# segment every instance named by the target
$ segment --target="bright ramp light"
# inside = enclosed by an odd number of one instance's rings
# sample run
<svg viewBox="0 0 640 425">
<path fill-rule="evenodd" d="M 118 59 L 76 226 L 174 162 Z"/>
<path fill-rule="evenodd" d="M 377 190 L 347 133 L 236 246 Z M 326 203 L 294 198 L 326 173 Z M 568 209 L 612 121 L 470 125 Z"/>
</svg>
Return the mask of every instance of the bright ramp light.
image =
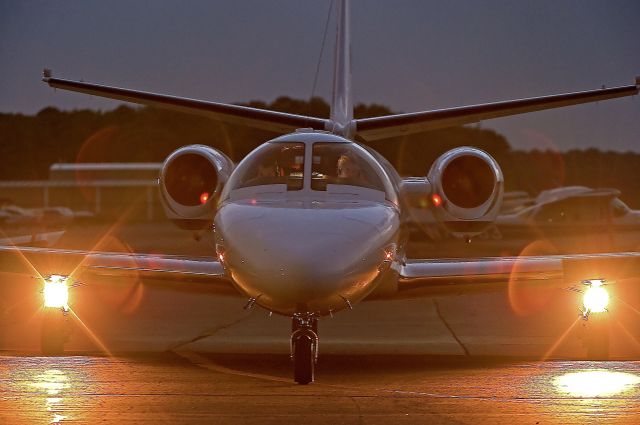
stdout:
<svg viewBox="0 0 640 425">
<path fill-rule="evenodd" d="M 52 275 L 45 278 L 44 287 L 44 307 L 61 308 L 68 308 L 68 277 L 57 275 Z"/>
<path fill-rule="evenodd" d="M 603 282 L 600 280 L 593 280 L 595 281 L 590 281 L 591 283 L 585 292 L 583 298 L 583 304 L 586 311 L 593 313 L 605 312 L 609 302 L 609 295 L 607 290 L 603 286 Z"/>
</svg>

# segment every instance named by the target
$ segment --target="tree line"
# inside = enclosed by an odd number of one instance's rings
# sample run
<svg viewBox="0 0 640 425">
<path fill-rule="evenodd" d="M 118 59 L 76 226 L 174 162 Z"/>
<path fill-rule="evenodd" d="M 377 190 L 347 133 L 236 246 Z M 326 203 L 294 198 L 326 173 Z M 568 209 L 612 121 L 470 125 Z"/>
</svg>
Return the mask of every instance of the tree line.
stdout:
<svg viewBox="0 0 640 425">
<path fill-rule="evenodd" d="M 266 131 L 221 123 L 205 117 L 149 107 L 133 108 L 123 105 L 109 111 L 78 110 L 62 111 L 54 107 L 46 107 L 35 115 L 0 113 L 0 180 L 20 180 L 47 179 L 50 164 L 61 162 L 160 162 L 177 147 L 195 143 L 206 144 L 223 151 L 237 162 L 249 152 L 263 142 L 277 136 Z M 504 170 L 506 190 L 523 190 L 535 195 L 542 190 L 567 185 L 583 185 L 593 187 L 613 187 L 621 190 L 623 199 L 633 208 L 640 208 L 640 195 L 638 180 L 640 165 L 640 154 L 631 152 L 623 153 L 590 149 L 561 152 L 546 150 L 521 151 L 512 149 L 506 138 L 492 130 L 472 127 L 455 127 L 419 134 L 367 143 L 387 158 L 402 175 L 425 176 L 433 160 L 448 149 L 464 145 L 479 147 L 494 156 Z M 281 97 L 269 103 L 254 100 L 244 105 L 291 113 L 323 117 L 329 117 L 329 106 L 322 98 L 314 98 L 309 101 Z M 379 116 L 394 113 L 388 107 L 377 104 L 358 104 L 353 112 L 356 118 Z"/>
</svg>

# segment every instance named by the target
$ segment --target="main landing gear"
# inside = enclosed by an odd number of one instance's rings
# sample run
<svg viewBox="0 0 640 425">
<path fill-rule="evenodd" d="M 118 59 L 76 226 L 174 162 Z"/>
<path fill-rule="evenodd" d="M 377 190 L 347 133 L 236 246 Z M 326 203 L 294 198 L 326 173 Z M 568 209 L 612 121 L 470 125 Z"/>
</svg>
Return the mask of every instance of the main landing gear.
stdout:
<svg viewBox="0 0 640 425">
<path fill-rule="evenodd" d="M 587 360 L 609 360 L 610 352 L 610 320 L 609 313 L 605 312 L 592 315 L 589 316 L 588 320 L 584 325 L 584 336 L 583 342 L 586 349 Z"/>
<path fill-rule="evenodd" d="M 61 308 L 54 308 L 48 307 L 43 310 L 41 333 L 41 350 L 43 355 L 50 356 L 61 356 L 64 352 L 64 347 L 71 333 L 70 320 L 69 321 L 68 310 Z"/>
<path fill-rule="evenodd" d="M 296 383 L 303 385 L 309 384 L 314 381 L 314 369 L 318 356 L 318 342 L 317 319 L 311 314 L 304 314 L 296 313 L 292 319 L 291 350 L 291 357 L 294 363 L 294 379 Z"/>
</svg>

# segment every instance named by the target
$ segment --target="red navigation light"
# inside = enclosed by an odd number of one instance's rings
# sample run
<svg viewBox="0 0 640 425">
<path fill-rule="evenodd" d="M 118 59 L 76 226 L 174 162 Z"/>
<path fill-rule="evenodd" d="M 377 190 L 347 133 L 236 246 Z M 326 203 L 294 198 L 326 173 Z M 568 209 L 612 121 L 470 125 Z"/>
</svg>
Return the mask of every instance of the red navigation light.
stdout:
<svg viewBox="0 0 640 425">
<path fill-rule="evenodd" d="M 435 193 L 431 195 L 431 200 L 434 206 L 436 207 L 440 207 L 442 204 L 442 199 L 440 195 L 436 193 Z"/>
<path fill-rule="evenodd" d="M 200 198 L 199 199 L 201 204 L 205 204 L 209 199 L 209 195 L 210 196 L 208 192 L 203 192 L 200 196 Z"/>
</svg>

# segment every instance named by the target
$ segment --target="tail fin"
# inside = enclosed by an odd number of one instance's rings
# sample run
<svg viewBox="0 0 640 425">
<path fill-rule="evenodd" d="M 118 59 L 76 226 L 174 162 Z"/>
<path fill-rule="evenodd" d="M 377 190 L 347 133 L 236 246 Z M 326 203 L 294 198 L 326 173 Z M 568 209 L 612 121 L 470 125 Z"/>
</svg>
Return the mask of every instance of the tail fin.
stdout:
<svg viewBox="0 0 640 425">
<path fill-rule="evenodd" d="M 349 0 L 338 0 L 338 10 L 337 31 L 334 60 L 333 88 L 330 119 L 331 131 L 349 137 L 352 135 L 353 105 L 351 79 L 350 24 L 350 9 Z"/>
</svg>

